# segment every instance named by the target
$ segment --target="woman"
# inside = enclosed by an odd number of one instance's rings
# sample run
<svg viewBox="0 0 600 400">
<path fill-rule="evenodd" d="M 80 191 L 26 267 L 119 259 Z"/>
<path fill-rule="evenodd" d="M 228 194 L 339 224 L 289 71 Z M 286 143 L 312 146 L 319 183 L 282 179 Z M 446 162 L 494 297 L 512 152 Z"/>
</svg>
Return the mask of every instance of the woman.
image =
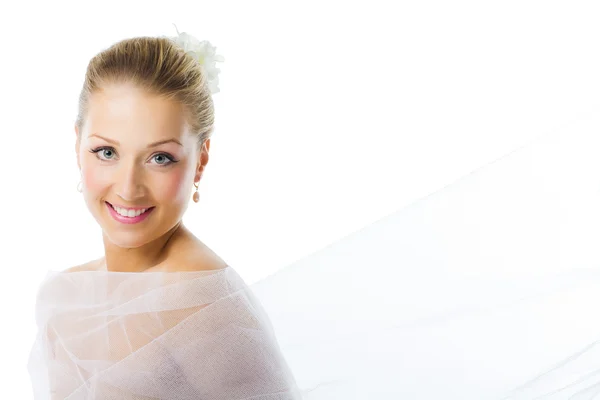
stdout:
<svg viewBox="0 0 600 400">
<path fill-rule="evenodd" d="M 85 201 L 104 232 L 105 257 L 63 273 L 51 274 L 39 292 L 38 305 L 39 334 L 30 365 L 37 399 L 298 399 L 352 399 L 594 399 L 600 391 L 599 320 L 595 315 L 600 296 L 597 243 L 600 237 L 598 133 L 600 117 L 587 115 L 555 135 L 545 137 L 426 198 L 355 233 L 299 262 L 301 268 L 285 268 L 249 289 L 233 270 L 180 223 L 194 183 L 196 188 L 208 160 L 213 113 L 208 89 L 217 90 L 213 73 L 202 74 L 193 59 L 167 39 L 138 38 L 119 43 L 91 60 L 81 98 L 76 147 Z M 270 321 L 279 328 L 277 342 Z"/>
<path fill-rule="evenodd" d="M 105 257 L 50 275 L 41 287 L 38 298 L 38 325 L 40 329 L 29 363 L 36 399 L 297 399 L 300 395 L 293 377 L 281 353 L 268 318 L 240 276 L 182 224 L 182 219 L 195 186 L 194 201 L 198 201 L 198 185 L 208 162 L 214 118 L 212 94 L 219 89 L 208 59 L 223 60 L 210 53 L 211 47 L 182 33 L 176 39 L 143 37 L 124 40 L 101 52 L 90 61 L 81 93 L 75 131 L 75 152 L 82 179 L 79 187 L 89 210 L 102 229 Z"/>
</svg>

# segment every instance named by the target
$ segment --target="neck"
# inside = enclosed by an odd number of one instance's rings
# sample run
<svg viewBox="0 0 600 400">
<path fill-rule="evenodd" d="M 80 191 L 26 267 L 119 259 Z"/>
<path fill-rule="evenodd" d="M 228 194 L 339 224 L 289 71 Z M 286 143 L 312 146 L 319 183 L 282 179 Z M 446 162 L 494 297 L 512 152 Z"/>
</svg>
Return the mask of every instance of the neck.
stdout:
<svg viewBox="0 0 600 400">
<path fill-rule="evenodd" d="M 107 271 L 122 272 L 142 272 L 146 270 L 157 266 L 166 259 L 170 249 L 173 245 L 180 237 L 184 236 L 187 230 L 180 222 L 162 236 L 141 246 L 134 248 L 124 248 L 112 243 L 107 236 L 103 233 L 103 239 L 105 251 L 105 263 Z"/>
</svg>

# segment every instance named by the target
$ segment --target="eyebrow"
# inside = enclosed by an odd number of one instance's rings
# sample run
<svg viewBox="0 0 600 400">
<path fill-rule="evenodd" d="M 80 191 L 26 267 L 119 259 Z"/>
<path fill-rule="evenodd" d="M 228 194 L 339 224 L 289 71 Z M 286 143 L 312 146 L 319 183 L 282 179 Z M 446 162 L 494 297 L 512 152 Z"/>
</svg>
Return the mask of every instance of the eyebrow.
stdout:
<svg viewBox="0 0 600 400">
<path fill-rule="evenodd" d="M 177 140 L 173 138 L 164 140 L 152 143 L 147 146 L 147 148 L 150 148 L 158 146 L 166 143 L 173 142 L 178 144 L 181 146 L 183 145 Z M 101 136 L 96 134 L 93 134 L 88 137 L 92 137 L 94 136 L 102 139 L 106 141 L 114 144 L 118 146 L 120 144 L 118 141 Z"/>
</svg>

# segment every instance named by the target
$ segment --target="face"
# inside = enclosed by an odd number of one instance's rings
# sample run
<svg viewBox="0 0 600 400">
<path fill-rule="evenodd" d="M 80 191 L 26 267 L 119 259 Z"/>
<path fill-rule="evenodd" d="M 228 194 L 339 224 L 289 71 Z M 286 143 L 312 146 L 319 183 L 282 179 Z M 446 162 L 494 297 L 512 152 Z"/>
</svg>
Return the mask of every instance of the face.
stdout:
<svg viewBox="0 0 600 400">
<path fill-rule="evenodd" d="M 156 96 L 130 85 L 112 85 L 92 94 L 89 100 L 89 111 L 81 132 L 76 129 L 77 137 L 76 148 L 78 164 L 82 175 L 83 193 L 86 205 L 111 242 L 123 248 L 136 248 L 159 238 L 180 222 L 190 200 L 194 182 L 199 182 L 204 168 L 208 161 L 209 139 L 200 150 L 197 145 L 197 137 L 189 132 L 183 108 L 179 103 Z M 135 213 L 131 211 L 124 217 L 118 215 L 115 207 L 151 209 L 138 217 L 132 217 Z"/>
</svg>

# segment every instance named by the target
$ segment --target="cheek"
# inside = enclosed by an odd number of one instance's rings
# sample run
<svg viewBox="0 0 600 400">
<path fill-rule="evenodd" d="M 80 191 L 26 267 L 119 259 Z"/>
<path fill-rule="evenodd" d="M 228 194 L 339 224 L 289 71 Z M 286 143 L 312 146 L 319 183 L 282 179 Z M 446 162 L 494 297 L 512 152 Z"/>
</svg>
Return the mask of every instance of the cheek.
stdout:
<svg viewBox="0 0 600 400">
<path fill-rule="evenodd" d="M 82 168 L 82 177 L 83 183 L 86 189 L 90 193 L 95 194 L 100 193 L 107 188 L 110 184 L 110 175 L 102 172 L 101 168 L 88 167 L 86 168 Z"/>
<path fill-rule="evenodd" d="M 167 203 L 174 202 L 181 202 L 185 200 L 189 193 L 189 186 L 192 184 L 187 184 L 192 181 L 188 177 L 189 174 L 183 169 L 175 169 L 164 175 L 164 179 L 161 179 L 161 183 L 159 186 L 159 192 L 155 193 L 157 200 Z"/>
</svg>

